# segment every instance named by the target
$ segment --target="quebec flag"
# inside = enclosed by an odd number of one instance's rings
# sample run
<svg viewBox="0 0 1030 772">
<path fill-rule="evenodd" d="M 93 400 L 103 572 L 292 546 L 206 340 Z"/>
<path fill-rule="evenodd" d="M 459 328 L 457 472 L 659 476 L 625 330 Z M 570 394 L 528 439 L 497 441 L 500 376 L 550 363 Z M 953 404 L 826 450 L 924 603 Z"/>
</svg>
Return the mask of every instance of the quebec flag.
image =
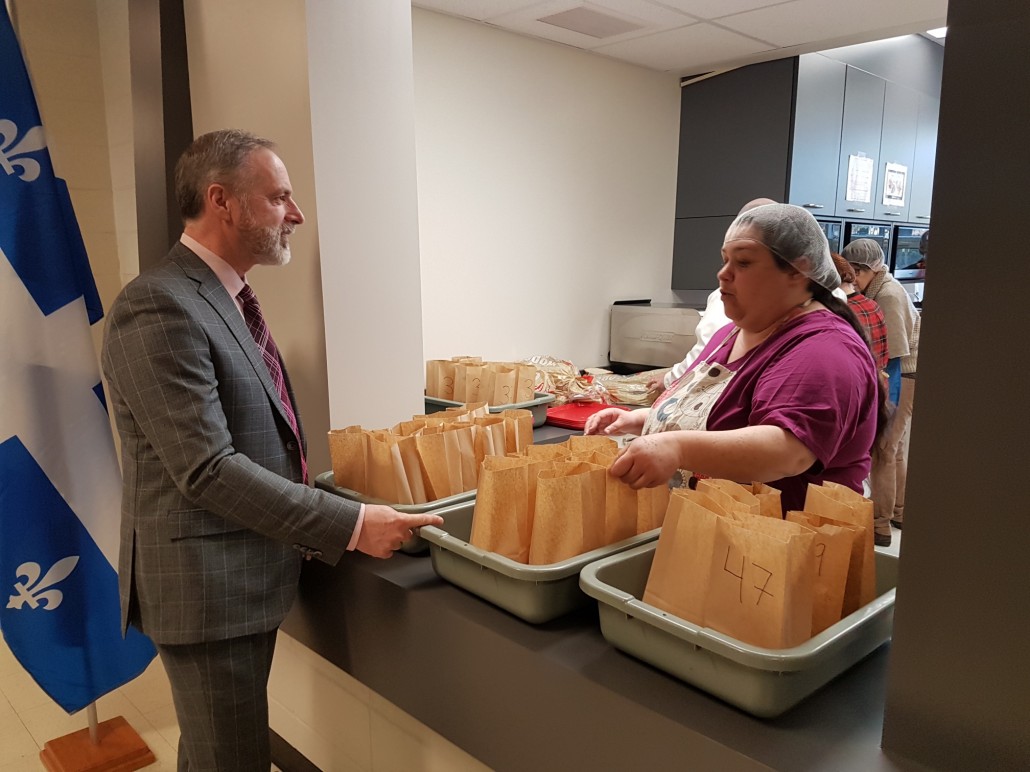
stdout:
<svg viewBox="0 0 1030 772">
<path fill-rule="evenodd" d="M 90 328 L 103 314 L 65 183 L 55 177 L 30 82 L 6 8 L 0 3 L 0 610 L 0 631 L 11 651 L 42 689 L 70 714 L 141 674 L 156 654 L 152 642 L 133 628 L 122 638 L 116 571 L 120 513 L 120 476 Z"/>
</svg>

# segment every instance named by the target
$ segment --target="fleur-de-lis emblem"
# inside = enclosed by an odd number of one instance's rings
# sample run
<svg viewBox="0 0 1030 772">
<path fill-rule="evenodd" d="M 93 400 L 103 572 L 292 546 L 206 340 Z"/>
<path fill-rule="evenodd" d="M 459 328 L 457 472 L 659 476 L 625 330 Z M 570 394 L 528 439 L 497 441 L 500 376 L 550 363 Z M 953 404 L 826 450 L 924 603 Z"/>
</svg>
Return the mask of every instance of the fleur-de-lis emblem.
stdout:
<svg viewBox="0 0 1030 772">
<path fill-rule="evenodd" d="M 19 176 L 23 181 L 30 182 L 34 181 L 40 174 L 40 165 L 38 161 L 25 155 L 41 150 L 47 146 L 42 126 L 35 126 L 29 129 L 18 142 L 18 128 L 13 121 L 6 119 L 0 119 L 0 167 L 9 175 Z M 16 173 L 16 168 L 20 169 L 20 173 Z"/>
<path fill-rule="evenodd" d="M 17 594 L 9 597 L 7 608 L 20 609 L 26 605 L 33 609 L 39 608 L 41 604 L 46 611 L 53 611 L 63 602 L 63 593 L 58 589 L 50 589 L 56 584 L 66 578 L 73 571 L 79 560 L 79 556 L 69 556 L 58 561 L 52 566 L 43 578 L 39 579 L 41 568 L 38 563 L 27 562 L 18 567 L 15 575 L 26 580 L 22 583 L 14 583 L 14 589 Z"/>
</svg>

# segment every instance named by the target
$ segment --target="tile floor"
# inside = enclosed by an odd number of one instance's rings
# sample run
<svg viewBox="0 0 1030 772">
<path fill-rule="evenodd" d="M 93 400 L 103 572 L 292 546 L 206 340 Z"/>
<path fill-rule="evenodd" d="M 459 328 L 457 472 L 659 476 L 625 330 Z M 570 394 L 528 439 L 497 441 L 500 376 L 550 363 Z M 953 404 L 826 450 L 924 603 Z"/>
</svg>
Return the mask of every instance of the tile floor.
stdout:
<svg viewBox="0 0 1030 772">
<path fill-rule="evenodd" d="M 45 769 L 39 759 L 39 752 L 47 741 L 88 726 L 85 711 L 69 716 L 49 699 L 23 670 L 0 637 L 0 772 L 36 772 Z M 102 721 L 121 715 L 134 727 L 155 754 L 157 761 L 148 770 L 173 772 L 176 768 L 176 749 L 179 733 L 168 682 L 159 660 L 155 659 L 146 672 L 132 682 L 100 699 L 97 705 L 98 719 Z M 893 529 L 892 545 L 885 550 L 897 555 L 900 549 L 901 531 Z"/>
<path fill-rule="evenodd" d="M 39 758 L 39 753 L 47 741 L 89 726 L 86 711 L 70 716 L 50 700 L 22 668 L 0 636 L 0 772 L 37 772 L 45 769 Z M 157 772 L 174 772 L 176 768 L 176 751 L 179 735 L 169 684 L 160 660 L 156 658 L 146 671 L 132 682 L 100 699 L 97 704 L 98 721 L 102 722 L 120 715 L 137 731 L 156 756 L 156 762 L 145 769 Z"/>
<path fill-rule="evenodd" d="M 0 638 L 0 772 L 34 772 L 45 769 L 39 759 L 39 752 L 47 741 L 88 726 L 85 710 L 70 716 L 50 700 L 21 667 Z M 100 699 L 97 704 L 98 720 L 102 722 L 120 715 L 138 732 L 157 757 L 157 762 L 147 769 L 173 772 L 176 768 L 176 749 L 179 733 L 167 678 L 159 660 L 155 660 L 140 677 Z"/>
</svg>

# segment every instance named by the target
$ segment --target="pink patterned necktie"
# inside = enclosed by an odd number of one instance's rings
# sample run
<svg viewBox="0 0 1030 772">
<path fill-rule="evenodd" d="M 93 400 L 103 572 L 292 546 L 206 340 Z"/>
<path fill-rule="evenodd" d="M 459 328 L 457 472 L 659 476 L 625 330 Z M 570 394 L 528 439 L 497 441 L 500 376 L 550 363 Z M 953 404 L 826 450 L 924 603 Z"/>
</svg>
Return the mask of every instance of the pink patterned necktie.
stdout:
<svg viewBox="0 0 1030 772">
<path fill-rule="evenodd" d="M 286 386 L 280 354 L 262 314 L 260 306 L 255 294 L 249 284 L 245 284 L 237 296 L 242 304 L 242 312 L 247 326 L 261 353 L 297 441 L 300 450 L 304 483 L 308 481 L 307 467 L 295 412 Z"/>
</svg>

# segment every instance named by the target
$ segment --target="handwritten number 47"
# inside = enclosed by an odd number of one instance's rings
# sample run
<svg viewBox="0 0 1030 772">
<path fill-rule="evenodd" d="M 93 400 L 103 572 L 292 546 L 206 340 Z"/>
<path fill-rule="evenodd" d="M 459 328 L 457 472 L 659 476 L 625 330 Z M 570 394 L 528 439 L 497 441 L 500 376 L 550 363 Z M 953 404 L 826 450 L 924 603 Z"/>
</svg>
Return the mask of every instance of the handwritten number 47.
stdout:
<svg viewBox="0 0 1030 772">
<path fill-rule="evenodd" d="M 744 602 L 743 594 L 744 572 L 744 567 L 746 562 L 748 562 L 747 555 L 740 554 L 739 573 L 735 573 L 730 566 L 730 557 L 731 549 L 728 545 L 726 552 L 723 569 L 727 573 L 735 577 L 738 581 L 738 600 L 742 605 Z M 773 598 L 773 594 L 767 591 L 766 588 L 773 574 L 774 573 L 756 563 L 751 562 L 751 566 L 765 574 L 764 580 L 761 585 L 755 584 L 753 588 L 759 591 L 755 603 L 756 606 L 760 603 L 763 596 L 767 595 Z"/>
</svg>

